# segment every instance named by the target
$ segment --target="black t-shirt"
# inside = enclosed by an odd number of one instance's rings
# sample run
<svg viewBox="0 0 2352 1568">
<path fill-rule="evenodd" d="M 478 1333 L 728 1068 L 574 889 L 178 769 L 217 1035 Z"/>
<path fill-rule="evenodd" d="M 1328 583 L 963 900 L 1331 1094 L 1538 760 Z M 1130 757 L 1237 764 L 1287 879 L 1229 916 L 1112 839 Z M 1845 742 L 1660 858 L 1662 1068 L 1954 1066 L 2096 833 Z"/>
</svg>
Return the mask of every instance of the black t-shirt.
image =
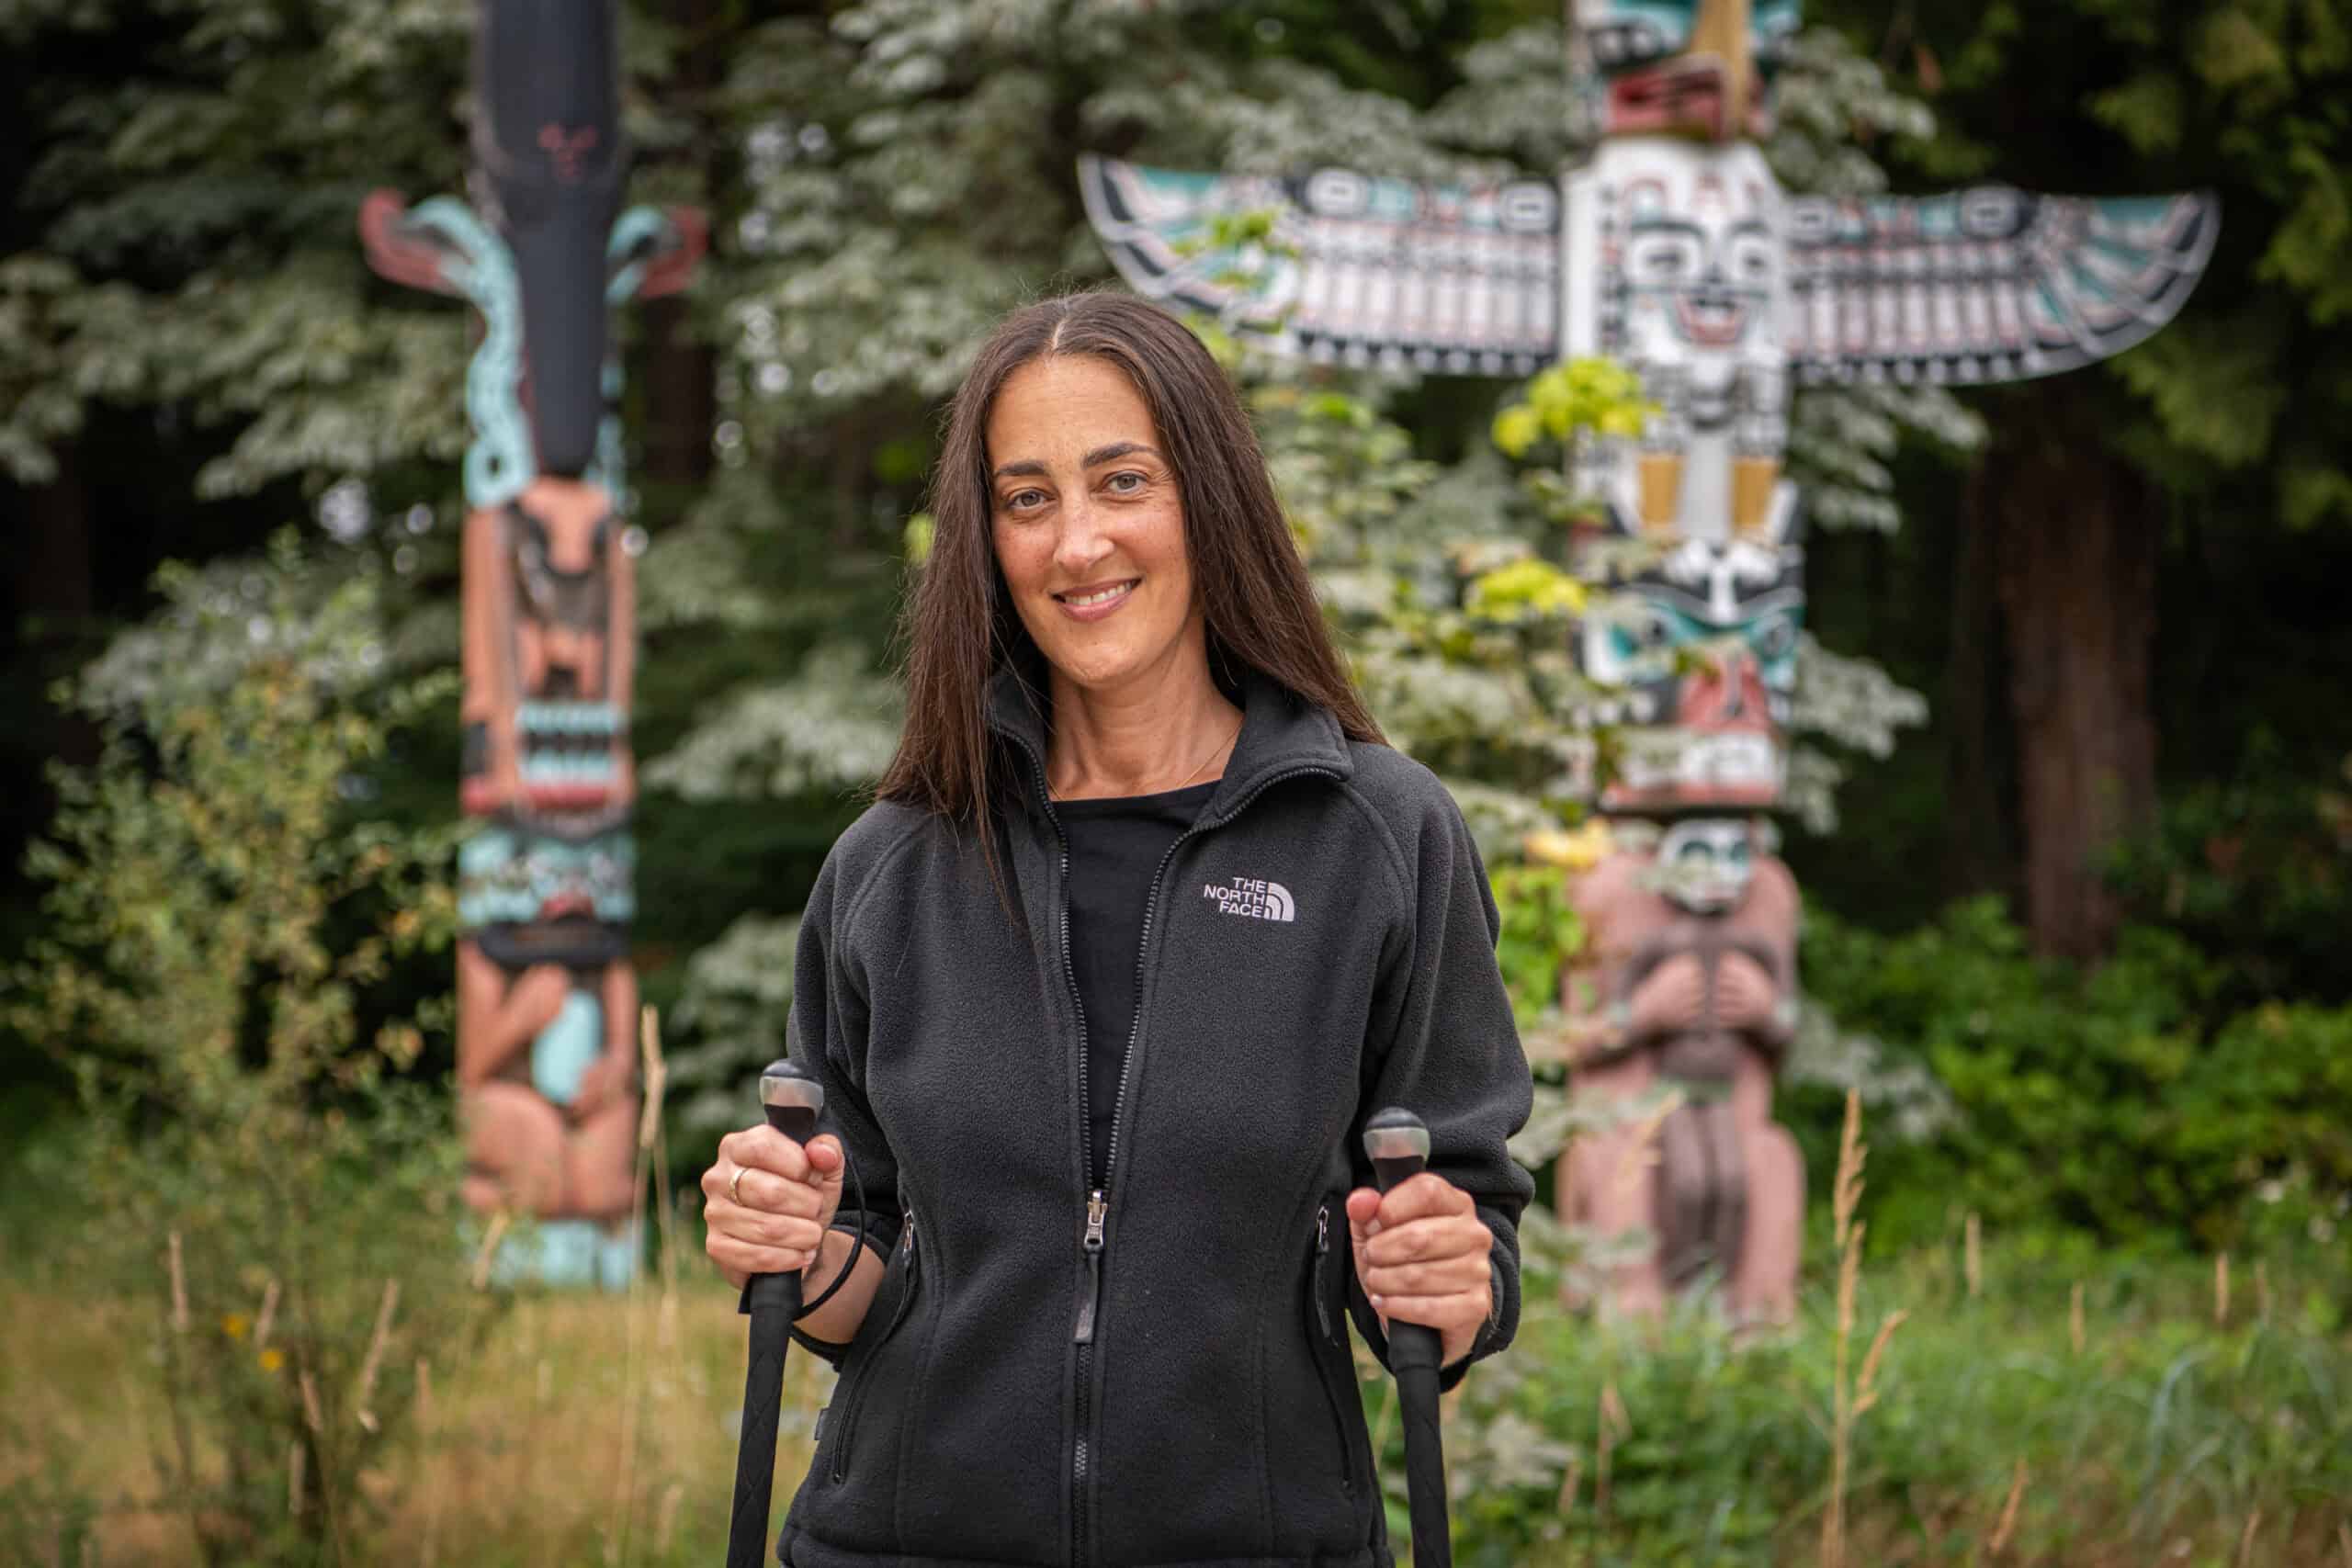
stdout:
<svg viewBox="0 0 2352 1568">
<path fill-rule="evenodd" d="M 1103 1187 L 1119 1083 L 1135 1020 L 1136 989 L 1146 904 L 1153 878 L 1171 843 L 1192 824 L 1216 787 L 1212 782 L 1156 795 L 1070 800 L 1054 804 L 1069 847 L 1069 949 L 1088 1035 L 1087 1068 L 1092 1188 Z"/>
</svg>

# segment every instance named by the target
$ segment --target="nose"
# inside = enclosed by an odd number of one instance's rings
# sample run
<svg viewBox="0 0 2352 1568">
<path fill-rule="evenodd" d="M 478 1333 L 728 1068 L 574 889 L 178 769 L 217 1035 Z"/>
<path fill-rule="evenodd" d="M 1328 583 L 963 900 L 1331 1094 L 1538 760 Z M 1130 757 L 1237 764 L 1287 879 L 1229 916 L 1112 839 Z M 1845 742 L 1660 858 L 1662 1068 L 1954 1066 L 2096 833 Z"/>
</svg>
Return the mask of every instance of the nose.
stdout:
<svg viewBox="0 0 2352 1568">
<path fill-rule="evenodd" d="M 1115 546 L 1090 498 L 1082 498 L 1063 508 L 1054 555 L 1057 569 L 1072 581 L 1084 581 L 1084 574 L 1108 557 Z"/>
</svg>

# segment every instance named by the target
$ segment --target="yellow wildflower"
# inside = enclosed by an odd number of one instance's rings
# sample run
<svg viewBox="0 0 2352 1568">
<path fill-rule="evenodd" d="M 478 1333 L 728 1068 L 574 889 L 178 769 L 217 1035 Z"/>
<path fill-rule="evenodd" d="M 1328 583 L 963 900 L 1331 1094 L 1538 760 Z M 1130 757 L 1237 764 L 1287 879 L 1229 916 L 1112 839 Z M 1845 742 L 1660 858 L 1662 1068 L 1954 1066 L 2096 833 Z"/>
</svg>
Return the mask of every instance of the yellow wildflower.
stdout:
<svg viewBox="0 0 2352 1568">
<path fill-rule="evenodd" d="M 1596 816 L 1574 831 L 1555 829 L 1533 831 L 1522 840 L 1522 849 L 1532 861 L 1573 871 L 1585 871 L 1599 863 L 1615 847 L 1606 822 Z"/>
<path fill-rule="evenodd" d="M 231 1339 L 243 1339 L 250 1329 L 251 1320 L 243 1313 L 229 1313 L 221 1318 L 221 1329 Z"/>
<path fill-rule="evenodd" d="M 277 1348 L 270 1348 L 262 1351 L 258 1359 L 261 1369 L 266 1372 L 276 1372 L 281 1369 L 285 1360 L 284 1352 Z"/>
</svg>

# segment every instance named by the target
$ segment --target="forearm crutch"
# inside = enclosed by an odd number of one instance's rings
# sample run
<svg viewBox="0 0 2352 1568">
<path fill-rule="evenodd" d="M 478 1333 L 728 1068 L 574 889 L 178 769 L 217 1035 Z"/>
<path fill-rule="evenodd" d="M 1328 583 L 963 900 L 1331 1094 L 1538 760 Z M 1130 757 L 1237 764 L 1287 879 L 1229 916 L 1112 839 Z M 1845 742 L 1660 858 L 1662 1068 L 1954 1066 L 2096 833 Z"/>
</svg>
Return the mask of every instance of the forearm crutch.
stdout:
<svg viewBox="0 0 2352 1568">
<path fill-rule="evenodd" d="M 1395 1377 L 1403 1427 L 1414 1568 L 1451 1568 L 1448 1502 L 1440 1423 L 1439 1379 L 1442 1351 L 1439 1331 L 1426 1325 L 1391 1320 L 1387 1325 L 1390 1368 Z M 1428 1130 L 1418 1115 L 1391 1107 L 1375 1113 L 1366 1123 L 1362 1139 L 1383 1194 L 1424 1169 L 1430 1144 Z"/>
<path fill-rule="evenodd" d="M 781 1382 L 791 1326 L 801 1306 L 801 1276 L 794 1271 L 753 1276 L 748 1283 L 749 1351 L 726 1568 L 761 1568 L 768 1548 L 768 1525 L 781 1397 Z M 794 1063 L 780 1059 L 763 1071 L 759 1083 L 763 1111 L 769 1124 L 803 1147 L 811 1137 L 825 1098 L 823 1089 Z"/>
</svg>

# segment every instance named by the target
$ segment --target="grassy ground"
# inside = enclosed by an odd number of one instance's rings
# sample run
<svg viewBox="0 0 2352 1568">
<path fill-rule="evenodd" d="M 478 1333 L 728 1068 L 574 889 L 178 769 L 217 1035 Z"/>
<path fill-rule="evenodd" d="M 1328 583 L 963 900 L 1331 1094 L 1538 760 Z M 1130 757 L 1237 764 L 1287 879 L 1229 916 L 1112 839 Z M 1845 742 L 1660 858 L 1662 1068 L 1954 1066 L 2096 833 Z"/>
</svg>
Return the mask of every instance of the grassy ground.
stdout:
<svg viewBox="0 0 2352 1568">
<path fill-rule="evenodd" d="M 561 1564 L 712 1564 L 723 1555 L 742 1373 L 742 1329 L 730 1294 L 712 1280 L 665 1296 L 654 1286 L 634 1298 L 543 1295 L 518 1300 L 485 1354 L 459 1382 L 438 1386 L 401 1450 L 361 1482 L 371 1505 L 368 1562 L 471 1568 L 528 1568 Z M 153 1340 L 153 1325 L 105 1305 L 21 1288 L 0 1291 L 0 1319 L 41 1329 L 0 1335 L 0 1499 L 13 1497 L 19 1529 L 12 1540 L 0 1515 L 0 1550 L 40 1550 L 33 1562 L 164 1564 L 193 1561 L 187 1517 L 163 1494 L 170 1443 L 167 1413 L 144 1357 L 123 1365 L 123 1347 Z M 831 1378 L 820 1362 L 794 1357 L 776 1475 L 778 1517 L 807 1461 L 808 1426 Z M 94 1506 L 85 1555 L 71 1555 L 76 1513 Z M 52 1513 L 45 1532 L 30 1516 Z"/>
<path fill-rule="evenodd" d="M 1701 1318 L 1612 1328 L 1560 1312 L 1536 1278 L 1518 1348 L 1474 1376 L 1446 1415 L 1458 1560 L 1467 1568 L 1814 1568 L 1928 1564 L 2102 1568 L 2352 1568 L 2352 1270 L 2340 1242 L 2256 1260 L 2125 1260 L 2027 1237 L 1967 1242 L 1957 1231 L 1951 1246 L 1866 1263 L 1845 1321 L 1847 1409 L 1845 1482 L 1834 1483 L 1840 1333 L 1836 1258 L 1816 1236 L 1799 1323 L 1736 1349 Z M 353 1561 L 434 1568 L 707 1567 L 722 1557 L 744 1345 L 731 1294 L 702 1266 L 687 1226 L 670 1288 L 653 1272 L 628 1297 L 522 1295 L 478 1360 L 436 1381 L 418 1419 L 360 1481 L 367 1501 Z M 0 1561 L 71 1567 L 195 1561 L 186 1506 L 166 1494 L 172 1440 L 153 1305 L 88 1299 L 65 1274 L 66 1249 L 25 1245 L 39 1226 L 16 1225 L 0 1274 Z M 793 1357 L 775 1483 L 777 1517 L 808 1461 L 809 1427 L 832 1377 L 820 1362 Z M 1367 1362 L 1363 1392 L 1391 1481 L 1401 1481 L 1401 1445 L 1384 1379 Z M 1822 1526 L 1836 1495 L 1847 1525 L 1843 1551 L 1825 1549 Z"/>
</svg>

